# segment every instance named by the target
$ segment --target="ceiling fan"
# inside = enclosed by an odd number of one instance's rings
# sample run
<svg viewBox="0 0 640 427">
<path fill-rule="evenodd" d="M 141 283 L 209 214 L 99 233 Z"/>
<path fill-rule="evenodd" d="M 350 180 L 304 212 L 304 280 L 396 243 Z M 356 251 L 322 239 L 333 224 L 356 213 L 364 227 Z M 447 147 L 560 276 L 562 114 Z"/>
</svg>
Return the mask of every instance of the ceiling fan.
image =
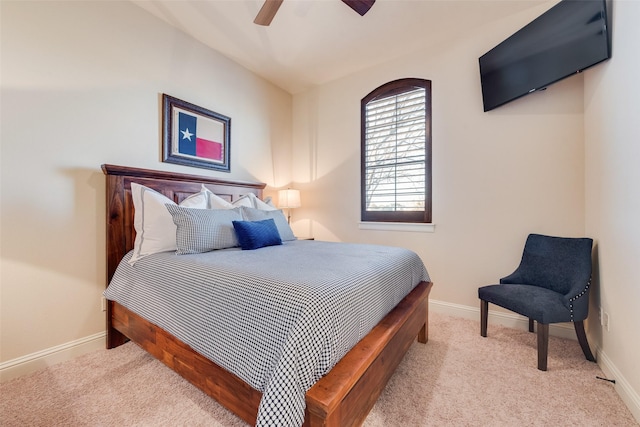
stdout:
<svg viewBox="0 0 640 427">
<path fill-rule="evenodd" d="M 269 26 L 272 20 L 277 12 L 283 1 L 284 0 L 265 0 L 265 1 L 254 21 L 255 24 L 265 26 Z M 346 4 L 359 14 L 359 15 L 364 16 L 374 4 L 376 0 L 341 0 Z"/>
</svg>

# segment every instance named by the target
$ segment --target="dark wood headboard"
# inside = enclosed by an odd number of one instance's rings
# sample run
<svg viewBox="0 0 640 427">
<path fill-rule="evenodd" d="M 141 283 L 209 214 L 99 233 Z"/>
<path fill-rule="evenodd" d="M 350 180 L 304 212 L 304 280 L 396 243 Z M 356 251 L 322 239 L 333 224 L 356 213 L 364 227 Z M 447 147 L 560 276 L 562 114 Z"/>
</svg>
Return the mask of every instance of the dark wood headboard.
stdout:
<svg viewBox="0 0 640 427">
<path fill-rule="evenodd" d="M 146 186 L 163 194 L 178 203 L 190 195 L 200 192 L 202 183 L 215 194 L 227 200 L 232 201 L 250 192 L 261 198 L 263 190 L 266 184 L 236 181 L 230 181 L 209 177 L 103 164 L 101 167 L 107 178 L 106 185 L 106 226 L 107 236 L 106 240 L 107 258 L 107 285 L 111 279 L 119 263 L 126 253 L 132 249 L 135 237 L 134 220 L 134 208 L 131 193 L 131 181 Z"/>
</svg>

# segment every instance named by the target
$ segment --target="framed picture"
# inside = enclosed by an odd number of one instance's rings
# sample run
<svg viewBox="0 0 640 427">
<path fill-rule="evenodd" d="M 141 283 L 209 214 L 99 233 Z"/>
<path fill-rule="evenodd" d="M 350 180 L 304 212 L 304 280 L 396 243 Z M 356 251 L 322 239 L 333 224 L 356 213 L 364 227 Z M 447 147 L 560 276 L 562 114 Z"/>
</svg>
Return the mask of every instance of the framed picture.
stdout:
<svg viewBox="0 0 640 427">
<path fill-rule="evenodd" d="M 230 172 L 230 136 L 231 118 L 167 95 L 163 93 L 163 161 L 165 162 Z"/>
</svg>

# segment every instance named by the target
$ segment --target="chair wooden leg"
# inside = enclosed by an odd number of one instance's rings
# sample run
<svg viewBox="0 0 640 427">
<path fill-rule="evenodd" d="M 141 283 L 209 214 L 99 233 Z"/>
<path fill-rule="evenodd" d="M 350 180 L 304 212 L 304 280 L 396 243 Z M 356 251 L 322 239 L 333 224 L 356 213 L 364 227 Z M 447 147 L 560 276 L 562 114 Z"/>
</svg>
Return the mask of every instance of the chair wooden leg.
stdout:
<svg viewBox="0 0 640 427">
<path fill-rule="evenodd" d="M 577 337 L 583 352 L 587 360 L 594 362 L 596 361 L 589 347 L 584 327 L 583 321 L 577 321 L 573 322 Z"/>
<path fill-rule="evenodd" d="M 529 319 L 529 332 L 534 332 L 534 320 L 530 318 Z"/>
<path fill-rule="evenodd" d="M 481 300 L 481 336 L 483 337 L 487 337 L 487 333 L 488 313 L 488 301 Z"/>
<path fill-rule="evenodd" d="M 537 328 L 537 336 L 538 358 L 538 369 L 542 371 L 547 371 L 547 356 L 548 352 L 549 330 L 549 324 L 543 324 L 538 321 Z"/>
</svg>

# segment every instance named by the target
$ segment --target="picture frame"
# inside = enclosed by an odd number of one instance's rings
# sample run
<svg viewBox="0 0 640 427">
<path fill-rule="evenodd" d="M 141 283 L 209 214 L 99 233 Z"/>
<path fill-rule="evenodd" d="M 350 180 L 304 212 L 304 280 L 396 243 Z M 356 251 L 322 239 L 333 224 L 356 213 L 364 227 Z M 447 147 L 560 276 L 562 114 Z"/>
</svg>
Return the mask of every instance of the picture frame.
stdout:
<svg viewBox="0 0 640 427">
<path fill-rule="evenodd" d="M 231 118 L 188 102 L 163 94 L 163 154 L 162 158 L 163 162 L 221 171 L 230 172 L 230 140 Z"/>
</svg>

